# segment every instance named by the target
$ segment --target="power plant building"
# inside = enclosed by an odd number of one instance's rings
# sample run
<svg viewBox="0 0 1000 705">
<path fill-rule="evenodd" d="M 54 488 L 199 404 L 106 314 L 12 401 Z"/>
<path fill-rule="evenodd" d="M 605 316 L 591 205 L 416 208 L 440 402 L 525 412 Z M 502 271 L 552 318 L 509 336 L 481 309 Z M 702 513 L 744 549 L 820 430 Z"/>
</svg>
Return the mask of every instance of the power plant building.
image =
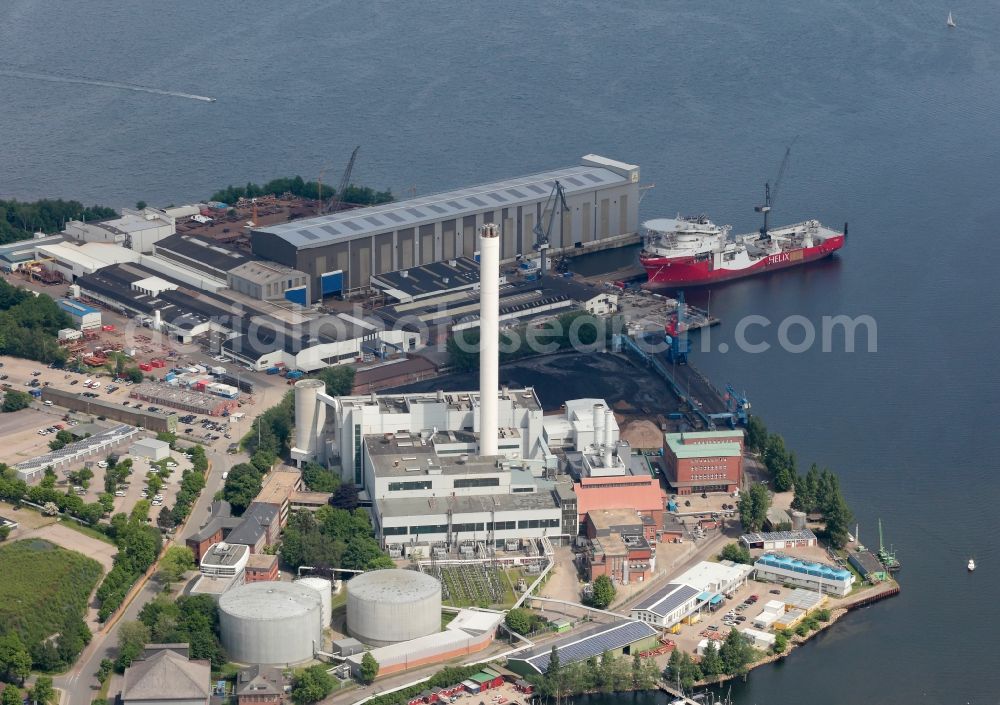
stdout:
<svg viewBox="0 0 1000 705">
<path fill-rule="evenodd" d="M 501 260 L 508 261 L 533 252 L 536 224 L 545 229 L 555 208 L 549 243 L 550 255 L 569 250 L 585 251 L 614 246 L 635 235 L 638 229 L 639 167 L 596 155 L 585 155 L 580 165 L 381 205 L 345 211 L 254 229 L 251 234 L 253 253 L 309 274 L 313 300 L 369 287 L 372 277 L 421 265 L 465 257 L 474 258 L 480 246 L 476 234 L 483 225 L 496 222 L 499 232 Z M 554 192 L 557 181 L 562 187 L 568 209 L 564 210 Z"/>
</svg>

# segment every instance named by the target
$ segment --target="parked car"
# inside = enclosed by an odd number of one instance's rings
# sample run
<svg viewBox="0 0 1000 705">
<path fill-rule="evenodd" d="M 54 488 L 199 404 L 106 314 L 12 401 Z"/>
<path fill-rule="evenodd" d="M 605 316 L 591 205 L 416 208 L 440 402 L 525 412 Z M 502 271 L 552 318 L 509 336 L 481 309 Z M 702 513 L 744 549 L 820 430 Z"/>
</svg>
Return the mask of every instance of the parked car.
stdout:
<svg viewBox="0 0 1000 705">
<path fill-rule="evenodd" d="M 75 379 L 70 382 L 70 384 L 71 386 L 76 385 L 80 382 L 79 381 L 78 379 Z"/>
<path fill-rule="evenodd" d="M 123 497 L 127 495 L 125 490 L 119 490 L 121 489 L 117 490 L 116 489 L 115 496 L 119 497 Z"/>
</svg>

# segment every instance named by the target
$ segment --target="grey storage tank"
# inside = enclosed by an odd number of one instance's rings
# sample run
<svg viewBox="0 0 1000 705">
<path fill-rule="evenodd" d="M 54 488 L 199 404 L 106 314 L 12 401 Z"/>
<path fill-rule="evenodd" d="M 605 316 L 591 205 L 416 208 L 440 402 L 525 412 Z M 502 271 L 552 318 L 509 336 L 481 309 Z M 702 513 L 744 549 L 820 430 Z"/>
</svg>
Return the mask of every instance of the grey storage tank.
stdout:
<svg viewBox="0 0 1000 705">
<path fill-rule="evenodd" d="M 806 529 L 807 523 L 807 514 L 804 512 L 796 510 L 791 512 L 791 522 L 793 530 L 802 530 Z"/>
<path fill-rule="evenodd" d="M 245 664 L 283 665 L 300 663 L 312 659 L 315 651 L 322 647 L 322 598 L 314 588 L 299 584 L 267 581 L 251 583 L 236 587 L 223 594 L 219 600 L 220 631 L 222 643 L 232 661 Z"/>
<path fill-rule="evenodd" d="M 361 574 L 347 582 L 347 628 L 350 635 L 371 646 L 382 646 L 409 640 L 435 633 L 440 631 L 441 599 L 441 584 L 436 578 L 417 571 L 397 569 L 384 569 Z"/>
</svg>

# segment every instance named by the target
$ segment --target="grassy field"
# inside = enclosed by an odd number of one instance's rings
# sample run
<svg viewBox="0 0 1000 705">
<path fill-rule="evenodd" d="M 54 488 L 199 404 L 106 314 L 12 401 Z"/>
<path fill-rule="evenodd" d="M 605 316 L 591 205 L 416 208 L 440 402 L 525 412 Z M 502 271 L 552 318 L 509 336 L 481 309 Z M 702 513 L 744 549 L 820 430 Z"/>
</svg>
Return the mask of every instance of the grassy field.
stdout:
<svg viewBox="0 0 1000 705">
<path fill-rule="evenodd" d="M 83 616 L 90 595 L 102 572 L 100 564 L 87 556 L 60 548 L 44 540 L 28 539 L 0 545 L 0 633 L 17 632 L 26 644 L 33 644 L 46 638 L 59 630 L 64 622 L 66 610 L 72 610 Z"/>
</svg>

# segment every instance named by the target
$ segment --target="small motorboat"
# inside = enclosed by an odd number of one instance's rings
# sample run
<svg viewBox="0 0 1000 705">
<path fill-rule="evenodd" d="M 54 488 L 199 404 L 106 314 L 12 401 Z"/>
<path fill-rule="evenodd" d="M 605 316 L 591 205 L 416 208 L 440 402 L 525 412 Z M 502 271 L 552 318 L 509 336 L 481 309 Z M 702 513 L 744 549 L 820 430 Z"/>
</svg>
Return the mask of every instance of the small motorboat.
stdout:
<svg viewBox="0 0 1000 705">
<path fill-rule="evenodd" d="M 967 565 L 968 571 L 971 572 L 975 570 L 976 566 L 974 559 L 970 558 Z"/>
</svg>

